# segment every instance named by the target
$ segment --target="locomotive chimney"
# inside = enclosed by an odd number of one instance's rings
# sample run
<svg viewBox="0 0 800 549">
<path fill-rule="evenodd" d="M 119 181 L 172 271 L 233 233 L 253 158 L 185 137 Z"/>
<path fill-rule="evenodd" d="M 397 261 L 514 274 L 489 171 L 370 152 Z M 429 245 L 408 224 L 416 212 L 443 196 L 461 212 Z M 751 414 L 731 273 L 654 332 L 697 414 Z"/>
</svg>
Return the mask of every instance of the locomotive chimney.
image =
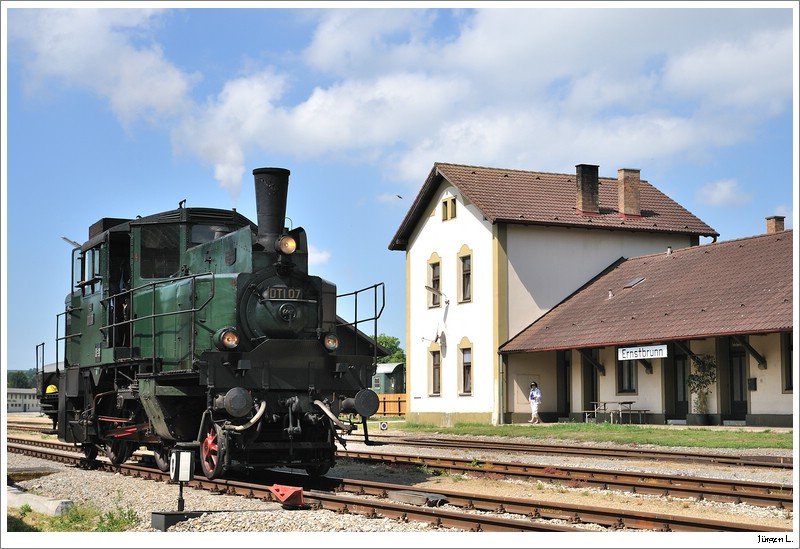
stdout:
<svg viewBox="0 0 800 549">
<path fill-rule="evenodd" d="M 286 208 L 289 175 L 291 171 L 281 168 L 258 168 L 253 170 L 255 180 L 256 202 L 258 229 L 257 241 L 267 250 L 274 251 L 274 243 L 283 231 Z"/>
</svg>

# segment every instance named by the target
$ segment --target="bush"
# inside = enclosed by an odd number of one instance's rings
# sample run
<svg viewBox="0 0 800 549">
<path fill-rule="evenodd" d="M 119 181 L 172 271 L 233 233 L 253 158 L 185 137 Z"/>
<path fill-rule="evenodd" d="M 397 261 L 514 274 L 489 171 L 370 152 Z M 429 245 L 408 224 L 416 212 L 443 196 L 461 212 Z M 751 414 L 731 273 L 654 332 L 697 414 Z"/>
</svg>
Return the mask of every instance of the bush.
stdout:
<svg viewBox="0 0 800 549">
<path fill-rule="evenodd" d="M 717 366 L 714 359 L 710 354 L 692 356 L 692 361 L 694 365 L 693 371 L 687 377 L 687 383 L 689 391 L 697 397 L 693 401 L 693 413 L 706 414 L 708 411 L 708 395 L 712 386 L 717 382 Z"/>
</svg>

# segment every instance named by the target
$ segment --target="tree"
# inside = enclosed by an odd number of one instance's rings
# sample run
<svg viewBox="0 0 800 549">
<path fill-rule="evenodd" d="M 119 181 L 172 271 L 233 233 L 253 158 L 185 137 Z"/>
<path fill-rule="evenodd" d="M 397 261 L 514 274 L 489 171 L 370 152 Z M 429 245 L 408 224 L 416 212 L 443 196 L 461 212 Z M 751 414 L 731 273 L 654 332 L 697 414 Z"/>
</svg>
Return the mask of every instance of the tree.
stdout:
<svg viewBox="0 0 800 549">
<path fill-rule="evenodd" d="M 400 346 L 400 340 L 398 338 L 384 334 L 380 334 L 377 339 L 378 340 L 378 344 L 389 352 L 388 356 L 378 359 L 378 363 L 404 363 L 406 359 L 404 350 Z"/>
<path fill-rule="evenodd" d="M 699 414 L 704 414 L 708 413 L 708 395 L 711 387 L 717 380 L 717 366 L 714 358 L 710 355 L 705 354 L 692 357 L 694 369 L 687 377 L 687 384 L 690 392 L 696 396 L 693 402 L 693 412 Z"/>
<path fill-rule="evenodd" d="M 35 374 L 33 369 L 27 371 L 17 370 L 7 372 L 7 380 L 9 388 L 34 388 L 35 382 L 34 376 Z"/>
</svg>

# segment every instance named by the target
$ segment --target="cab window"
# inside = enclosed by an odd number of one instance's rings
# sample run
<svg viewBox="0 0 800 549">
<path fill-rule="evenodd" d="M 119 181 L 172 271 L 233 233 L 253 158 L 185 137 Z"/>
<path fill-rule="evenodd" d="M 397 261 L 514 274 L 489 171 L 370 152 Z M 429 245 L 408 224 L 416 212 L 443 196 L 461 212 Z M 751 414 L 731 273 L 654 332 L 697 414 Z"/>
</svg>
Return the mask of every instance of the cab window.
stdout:
<svg viewBox="0 0 800 549">
<path fill-rule="evenodd" d="M 232 230 L 231 226 L 216 224 L 197 224 L 192 226 L 191 230 L 189 247 L 191 247 L 206 243 L 220 238 L 230 233 Z"/>
<path fill-rule="evenodd" d="M 179 227 L 176 223 L 172 225 L 162 225 L 142 226 L 141 231 L 141 278 L 165 278 L 176 274 L 179 269 L 180 254 L 179 239 Z"/>
</svg>

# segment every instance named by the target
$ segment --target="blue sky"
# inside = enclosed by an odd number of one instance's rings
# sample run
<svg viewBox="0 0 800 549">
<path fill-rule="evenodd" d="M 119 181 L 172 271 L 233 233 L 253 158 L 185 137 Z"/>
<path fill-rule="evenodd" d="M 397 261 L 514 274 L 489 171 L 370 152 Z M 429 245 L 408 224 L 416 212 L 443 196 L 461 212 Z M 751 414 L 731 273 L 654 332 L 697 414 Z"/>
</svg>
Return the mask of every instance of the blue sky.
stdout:
<svg viewBox="0 0 800 549">
<path fill-rule="evenodd" d="M 543 9 L 535 4 L 517 4 L 525 9 L 422 9 L 269 9 L 198 9 L 178 3 L 176 9 L 23 9 L 23 3 L 3 2 L 4 115 L 3 186 L 3 304 L 7 315 L 4 365 L 12 369 L 33 367 L 34 345 L 46 340 L 48 362 L 53 360 L 54 321 L 68 291 L 70 248 L 60 236 L 84 242 L 90 225 L 102 217 L 132 217 L 175 208 L 184 197 L 188 206 L 232 208 L 255 220 L 252 169 L 271 165 L 291 169 L 288 216 L 308 231 L 314 273 L 334 281 L 342 292 L 385 281 L 388 302 L 380 330 L 405 339 L 405 256 L 386 247 L 435 161 L 572 173 L 576 163 L 599 163 L 601 175 L 615 177 L 618 167 L 640 168 L 642 176 L 730 239 L 764 232 L 766 216 L 784 214 L 789 228 L 796 217 L 793 175 L 796 68 L 796 3 L 773 4 L 776 8 L 692 9 L 623 3 L 616 9 Z"/>
</svg>

